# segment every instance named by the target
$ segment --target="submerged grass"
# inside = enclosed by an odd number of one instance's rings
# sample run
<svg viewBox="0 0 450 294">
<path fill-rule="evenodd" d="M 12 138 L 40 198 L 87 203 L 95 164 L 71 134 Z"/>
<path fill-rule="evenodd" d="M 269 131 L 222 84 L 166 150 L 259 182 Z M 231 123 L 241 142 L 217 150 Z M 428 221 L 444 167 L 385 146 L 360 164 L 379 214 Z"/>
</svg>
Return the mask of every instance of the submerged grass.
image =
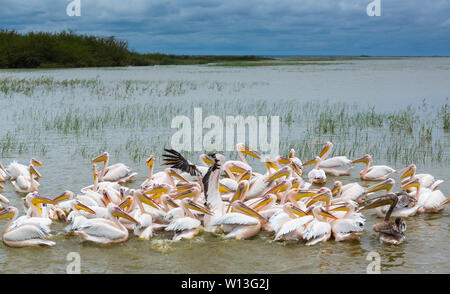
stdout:
<svg viewBox="0 0 450 294">
<path fill-rule="evenodd" d="M 149 81 L 127 80 L 110 83 L 97 79 L 76 79 L 62 80 L 44 76 L 30 79 L 21 79 L 10 77 L 0 79 L 0 105 L 4 107 L 3 119 L 11 123 L 0 131 L 0 153 L 4 156 L 13 154 L 30 153 L 45 155 L 61 145 L 75 157 L 87 159 L 107 150 L 117 155 L 125 155 L 134 162 L 141 162 L 150 154 L 160 155 L 164 147 L 169 147 L 172 134 L 176 131 L 171 124 L 174 117 L 184 115 L 193 120 L 193 107 L 202 107 L 203 119 L 209 115 L 219 116 L 224 122 L 227 115 L 258 116 L 280 116 L 280 153 L 286 155 L 290 148 L 294 148 L 298 157 L 306 160 L 319 153 L 320 147 L 306 145 L 312 142 L 332 141 L 335 147 L 332 155 L 344 155 L 351 158 L 369 153 L 377 160 L 385 160 L 391 164 L 428 163 L 443 165 L 449 164 L 449 112 L 448 103 L 431 108 L 426 102 L 419 106 L 408 106 L 400 110 L 381 112 L 372 107 L 339 102 L 290 100 L 276 101 L 255 98 L 249 99 L 239 99 L 231 94 L 257 87 L 266 87 L 267 83 L 253 83 L 185 80 Z M 197 91 L 207 91 L 211 98 L 207 100 L 195 98 Z M 227 157 L 236 158 L 236 152 L 224 152 Z M 14 104 L 9 100 L 14 99 Z"/>
</svg>

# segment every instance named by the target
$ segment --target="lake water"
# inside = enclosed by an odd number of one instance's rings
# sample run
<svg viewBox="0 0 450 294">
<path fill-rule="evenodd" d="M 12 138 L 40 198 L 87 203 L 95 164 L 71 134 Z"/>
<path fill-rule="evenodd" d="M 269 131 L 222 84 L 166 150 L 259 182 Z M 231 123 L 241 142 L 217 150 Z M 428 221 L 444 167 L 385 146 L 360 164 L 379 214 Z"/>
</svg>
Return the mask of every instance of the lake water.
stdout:
<svg viewBox="0 0 450 294">
<path fill-rule="evenodd" d="M 92 183 L 91 158 L 105 151 L 110 153 L 112 163 L 123 162 L 139 173 L 129 187 L 138 187 L 148 174 L 145 160 L 151 153 L 157 156 L 156 169 L 160 170 L 162 148 L 170 147 L 172 135 L 178 130 L 170 127 L 173 117 L 184 115 L 193 120 L 193 109 L 200 106 L 204 118 L 213 114 L 224 121 L 226 116 L 280 116 L 279 150 L 283 155 L 291 148 L 298 150 L 300 159 L 305 162 L 317 154 L 319 148 L 307 147 L 306 143 L 330 140 L 336 145 L 334 154 L 356 158 L 368 153 L 374 156 L 375 164 L 386 164 L 399 170 L 409 163 L 416 163 L 419 173 L 429 173 L 445 181 L 439 188 L 447 197 L 449 192 L 450 134 L 442 124 L 449 111 L 442 112 L 450 94 L 450 58 L 406 58 L 395 60 L 352 60 L 310 65 L 238 67 L 202 66 L 172 66 L 39 70 L 0 70 L 0 162 L 6 167 L 13 159 L 26 164 L 32 156 L 44 162 L 44 167 L 37 168 L 43 176 L 39 191 L 43 196 L 55 197 L 65 190 L 77 191 Z M 449 230 L 450 220 L 448 206 L 441 213 L 416 216 L 407 219 L 406 242 L 397 247 L 380 244 L 371 228 L 379 220 L 371 210 L 364 213 L 367 221 L 360 241 L 340 242 L 331 241 L 310 247 L 294 242 L 272 242 L 273 236 L 265 231 L 250 240 L 227 240 L 204 232 L 190 241 L 172 242 L 170 233 L 158 233 L 149 242 L 132 237 L 125 243 L 104 246 L 87 242 L 64 234 L 64 223 L 52 224 L 56 246 L 49 248 L 10 248 L 0 243 L 0 273 L 65 273 L 68 262 L 65 258 L 69 252 L 79 252 L 82 273 L 365 273 L 369 262 L 365 259 L 372 250 L 380 254 L 382 273 L 450 273 Z M 6 188 L 2 193 L 22 212 L 22 195 L 15 193 L 10 183 L 2 183 Z M 363 164 L 355 165 L 351 175 L 338 178 L 345 183 L 358 181 Z M 334 110 L 343 112 L 341 119 L 326 121 L 327 115 L 335 115 Z M 191 161 L 198 163 L 199 152 L 186 152 Z M 365 121 L 374 118 L 378 120 L 363 127 L 357 119 L 362 117 Z M 262 172 L 263 165 L 252 159 L 251 164 Z M 326 186 L 330 187 L 336 178 L 328 177 Z M 227 157 L 236 158 L 236 152 L 224 152 Z M 2 231 L 8 221 L 1 220 Z M 363 182 L 364 187 L 372 183 Z M 415 111 L 409 112 L 408 105 Z"/>
</svg>

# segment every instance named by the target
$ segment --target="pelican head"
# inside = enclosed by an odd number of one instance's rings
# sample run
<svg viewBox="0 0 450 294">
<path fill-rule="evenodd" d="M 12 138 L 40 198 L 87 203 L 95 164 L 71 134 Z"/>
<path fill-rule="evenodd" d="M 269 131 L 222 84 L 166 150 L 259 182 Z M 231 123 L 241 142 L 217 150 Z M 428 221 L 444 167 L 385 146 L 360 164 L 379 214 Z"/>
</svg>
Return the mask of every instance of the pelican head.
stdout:
<svg viewBox="0 0 450 294">
<path fill-rule="evenodd" d="M 211 165 L 215 164 L 214 163 L 214 159 L 209 156 L 210 155 L 205 154 L 201 154 L 200 156 L 200 160 L 208 166 Z"/>
<path fill-rule="evenodd" d="M 315 143 L 311 143 L 307 144 L 308 146 L 315 145 L 324 145 L 324 147 L 320 154 L 317 156 L 321 157 L 334 146 L 333 145 L 331 142 L 327 141 L 328 142 Z"/>
<path fill-rule="evenodd" d="M 146 204 L 154 208 L 159 209 L 161 208 L 156 202 L 145 194 L 140 191 L 137 192 L 133 195 L 138 198 L 141 202 Z"/>
<path fill-rule="evenodd" d="M 249 183 L 246 179 L 238 184 L 238 187 L 235 193 L 230 201 L 230 203 L 228 206 L 226 213 L 228 213 L 233 202 L 239 200 L 244 200 L 245 196 L 249 186 Z"/>
<path fill-rule="evenodd" d="M 236 146 L 237 151 L 244 154 L 251 156 L 258 159 L 261 159 L 261 154 L 255 150 L 250 148 L 243 143 L 238 143 Z"/>
<path fill-rule="evenodd" d="M 316 164 L 320 162 L 321 158 L 319 156 L 315 156 L 314 158 L 310 160 L 303 163 L 302 166 L 304 166 L 312 164 Z"/>
<path fill-rule="evenodd" d="M 265 178 L 265 182 L 273 182 L 273 181 L 282 177 L 289 178 L 291 175 L 291 169 L 288 167 L 284 167 L 282 168 L 276 172 L 271 176 L 266 179 Z"/>
<path fill-rule="evenodd" d="M 31 164 L 34 166 L 38 166 L 43 167 L 43 163 L 40 161 L 34 158 L 31 159 Z"/>
<path fill-rule="evenodd" d="M 279 168 L 275 163 L 275 162 L 270 159 L 271 158 L 265 157 L 263 161 L 265 165 L 267 170 L 269 171 L 270 169 L 271 168 L 277 171 L 279 170 Z"/>
<path fill-rule="evenodd" d="M 371 186 L 367 189 L 366 193 L 370 193 L 382 190 L 384 190 L 387 192 L 391 191 L 394 185 L 395 185 L 395 181 L 391 178 L 389 178 L 379 183 L 375 184 Z"/>
<path fill-rule="evenodd" d="M 17 213 L 17 208 L 10 206 L 7 207 L 0 211 L 0 219 L 11 218 L 13 218 L 15 213 Z"/>
<path fill-rule="evenodd" d="M 374 208 L 382 206 L 389 205 L 394 208 L 398 202 L 398 197 L 394 194 L 389 194 L 382 196 L 378 197 L 368 200 L 366 205 L 358 209 L 358 212 L 365 210 Z"/>
<path fill-rule="evenodd" d="M 146 159 L 146 165 L 151 168 L 153 168 L 154 164 L 155 157 L 154 155 L 150 155 L 149 158 Z"/>
<path fill-rule="evenodd" d="M 420 183 L 419 178 L 416 178 L 406 183 L 401 186 L 401 189 L 406 189 L 414 187 L 417 189 L 421 188 L 420 187 Z"/>
<path fill-rule="evenodd" d="M 70 191 L 64 191 L 64 192 L 52 200 L 56 203 L 61 202 L 67 200 L 69 200 L 73 198 L 74 193 Z"/>
<path fill-rule="evenodd" d="M 38 178 L 42 178 L 41 174 L 37 171 L 33 165 L 30 165 L 30 174 L 32 175 L 34 175 Z"/>
<path fill-rule="evenodd" d="M 263 196 L 273 193 L 272 194 L 279 192 L 283 192 L 290 188 L 291 187 L 291 183 L 290 182 L 286 180 L 282 180 L 282 181 L 267 191 Z"/>
<path fill-rule="evenodd" d="M 121 217 L 126 219 L 136 224 L 138 224 L 138 221 L 136 220 L 130 215 L 121 209 L 117 206 L 113 204 L 109 204 L 108 206 L 108 210 L 113 216 L 118 218 Z"/>
<path fill-rule="evenodd" d="M 294 172 L 300 177 L 301 177 L 303 173 L 302 166 L 301 162 L 297 162 L 294 160 L 292 160 L 290 165 L 289 165 Z"/>
<path fill-rule="evenodd" d="M 184 182 L 189 183 L 189 181 L 182 176 L 173 169 L 171 168 L 167 168 L 166 171 L 169 175 L 169 176 L 174 177 Z"/>
<path fill-rule="evenodd" d="M 307 215 L 307 213 L 294 205 L 290 202 L 287 203 L 283 205 L 283 209 L 286 213 L 291 214 L 293 214 L 299 217 L 302 217 Z"/>
<path fill-rule="evenodd" d="M 182 202 L 185 208 L 191 209 L 204 213 L 204 214 L 213 215 L 214 213 L 205 207 L 195 202 L 190 199 L 184 199 Z"/>
<path fill-rule="evenodd" d="M 132 196 L 128 196 L 118 205 L 120 209 L 124 210 L 124 211 L 131 206 L 133 198 Z"/>
<path fill-rule="evenodd" d="M 413 176 L 415 174 L 416 168 L 415 164 L 410 164 L 410 165 L 403 169 L 397 172 L 400 173 L 401 173 L 400 177 L 400 181 L 401 180 L 407 177 Z"/>
<path fill-rule="evenodd" d="M 79 201 L 78 200 L 74 200 L 74 202 L 73 207 L 77 210 L 82 210 L 94 215 L 96 214 L 95 211 L 90 208 L 86 205 L 85 205 Z"/>
<path fill-rule="evenodd" d="M 361 162 L 364 163 L 368 164 L 374 160 L 372 159 L 371 155 L 367 154 L 362 157 L 355 159 L 352 161 L 351 162 L 352 164 Z"/>
<path fill-rule="evenodd" d="M 291 163 L 291 159 L 289 158 L 284 157 L 280 156 L 278 156 L 275 161 L 280 165 L 282 164 L 286 165 Z"/>
<path fill-rule="evenodd" d="M 53 200 L 45 197 L 43 197 L 38 193 L 34 193 L 32 194 L 31 195 L 31 204 L 35 205 L 36 206 L 39 204 L 50 204 L 54 205 L 57 203 Z"/>
<path fill-rule="evenodd" d="M 109 153 L 108 152 L 104 152 L 104 153 L 98 156 L 93 159 L 92 158 L 92 162 L 98 163 L 101 162 L 105 162 L 107 161 L 109 157 Z"/>
<path fill-rule="evenodd" d="M 239 182 L 243 181 L 244 180 L 248 180 L 246 181 L 250 180 L 252 173 L 252 171 L 250 170 L 248 170 L 246 171 L 240 175 L 238 179 L 236 180 Z"/>
<path fill-rule="evenodd" d="M 340 181 L 335 181 L 332 187 L 331 186 L 331 191 L 333 196 L 337 196 L 341 190 L 342 186 L 342 182 Z"/>
</svg>

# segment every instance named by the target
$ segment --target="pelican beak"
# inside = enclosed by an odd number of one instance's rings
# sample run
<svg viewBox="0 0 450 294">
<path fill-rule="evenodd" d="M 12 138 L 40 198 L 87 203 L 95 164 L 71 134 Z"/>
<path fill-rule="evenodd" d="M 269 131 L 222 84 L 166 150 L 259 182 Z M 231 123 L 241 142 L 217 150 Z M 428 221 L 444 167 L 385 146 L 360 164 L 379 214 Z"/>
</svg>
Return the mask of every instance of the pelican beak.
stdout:
<svg viewBox="0 0 450 294">
<path fill-rule="evenodd" d="M 323 142 L 321 143 L 311 143 L 307 144 L 308 146 L 315 145 L 325 145 L 325 146 L 322 150 L 320 154 L 318 155 L 321 159 L 323 155 L 330 149 L 332 145 L 328 142 Z"/>
<path fill-rule="evenodd" d="M 213 215 L 214 213 L 205 207 L 189 199 L 186 199 L 185 202 L 186 203 L 185 206 L 186 208 L 191 209 L 204 213 L 204 214 Z"/>
<path fill-rule="evenodd" d="M 419 179 L 417 178 L 413 180 L 406 183 L 401 186 L 401 189 L 405 189 L 409 188 L 414 187 L 417 189 L 419 189 L 420 185 Z"/>
<path fill-rule="evenodd" d="M 284 164 L 286 165 L 291 163 L 291 162 L 290 158 L 281 157 L 280 155 L 277 160 L 278 164 Z"/>
<path fill-rule="evenodd" d="M 273 199 L 268 195 L 262 197 L 262 199 L 251 205 L 251 208 L 257 211 L 269 204 L 272 203 Z"/>
<path fill-rule="evenodd" d="M 252 156 L 253 157 L 259 159 L 261 159 L 261 154 L 255 150 L 252 149 L 247 146 L 243 145 L 242 145 L 239 150 L 241 153 Z"/>
<path fill-rule="evenodd" d="M 349 207 L 344 205 L 341 205 L 339 206 L 328 210 L 331 211 L 346 211 L 346 212 L 350 210 L 350 208 Z"/>
<path fill-rule="evenodd" d="M 131 206 L 131 202 L 132 198 L 133 197 L 129 196 L 127 198 L 118 205 L 120 209 L 125 210 L 126 208 Z"/>
<path fill-rule="evenodd" d="M 361 162 L 366 163 L 368 162 L 368 160 L 367 156 L 363 156 L 363 157 L 358 158 L 351 161 L 351 164 L 357 163 Z"/>
<path fill-rule="evenodd" d="M 300 180 L 297 178 L 293 178 L 291 181 L 291 188 L 294 189 L 298 189 L 300 185 Z"/>
<path fill-rule="evenodd" d="M 293 199 L 296 201 L 298 201 L 303 198 L 313 197 L 314 196 L 318 194 L 318 190 L 300 190 L 295 194 L 293 195 Z"/>
<path fill-rule="evenodd" d="M 342 183 L 338 181 L 337 180 L 333 186 L 332 185 L 331 191 L 333 196 L 334 196 L 341 190 L 342 184 Z"/>
<path fill-rule="evenodd" d="M 52 200 L 56 203 L 67 200 L 69 200 L 71 195 L 68 191 L 64 191 L 64 192 Z"/>
<path fill-rule="evenodd" d="M 313 204 L 319 201 L 322 201 L 327 203 L 328 205 L 331 199 L 331 195 L 332 196 L 330 191 L 325 191 L 325 192 L 317 194 L 316 196 L 309 201 L 308 202 L 306 205 L 306 207 L 310 207 Z"/>
<path fill-rule="evenodd" d="M 114 207 L 113 215 L 116 217 L 121 217 L 126 219 L 136 224 L 138 224 L 138 221 L 133 218 L 132 216 L 125 212 L 121 209 L 118 207 Z"/>
<path fill-rule="evenodd" d="M 151 156 L 147 159 L 146 160 L 146 165 L 151 168 L 153 168 L 154 164 L 155 156 L 153 155 L 149 155 Z"/>
<path fill-rule="evenodd" d="M 290 165 L 290 166 L 298 176 L 302 176 L 303 172 L 302 167 L 297 164 L 293 162 Z"/>
<path fill-rule="evenodd" d="M 35 169 L 33 165 L 30 165 L 30 173 L 33 174 L 38 178 L 42 178 L 41 174 Z"/>
<path fill-rule="evenodd" d="M 390 191 L 393 187 L 395 183 L 396 182 L 392 179 L 390 178 L 381 182 L 371 186 L 367 189 L 366 193 L 369 193 L 378 191 L 383 190 Z"/>
<path fill-rule="evenodd" d="M 238 177 L 238 182 L 240 182 L 244 180 L 250 180 L 252 172 L 250 171 L 252 170 L 248 170 L 246 171 L 240 175 L 239 179 Z"/>
<path fill-rule="evenodd" d="M 103 153 L 103 154 L 99 156 L 94 158 L 91 162 L 99 163 L 100 162 L 106 162 L 107 158 L 108 160 L 109 154 L 106 152 Z"/>
<path fill-rule="evenodd" d="M 388 205 L 392 205 L 394 201 L 392 198 L 384 197 L 380 198 L 376 198 L 370 203 L 358 209 L 358 212 L 361 211 L 370 209 L 382 206 Z"/>
<path fill-rule="evenodd" d="M 203 154 L 199 157 L 201 157 L 201 159 L 205 164 L 210 165 L 214 165 L 215 163 L 215 162 L 212 158 L 205 154 Z"/>
<path fill-rule="evenodd" d="M 248 188 L 248 182 L 246 181 L 244 182 L 240 182 L 236 191 L 236 192 L 232 198 L 229 205 L 228 206 L 226 213 L 228 213 L 230 209 L 231 205 L 234 201 L 240 200 L 242 201 Z"/>
<path fill-rule="evenodd" d="M 236 192 L 234 191 L 230 188 L 224 184 L 223 183 L 219 183 L 219 192 L 222 193 L 231 193 Z"/>
<path fill-rule="evenodd" d="M 167 193 L 169 190 L 168 188 L 162 185 L 157 185 L 146 191 L 144 191 L 144 194 L 148 194 L 147 195 L 151 194 L 155 194 L 159 195 L 159 198 L 163 193 Z"/>
<path fill-rule="evenodd" d="M 311 164 L 315 164 L 319 162 L 319 159 L 318 158 L 314 158 L 310 160 L 303 163 L 302 166 L 310 165 Z"/>
<path fill-rule="evenodd" d="M 409 166 L 399 171 L 400 174 L 401 172 L 400 179 L 400 180 L 405 179 L 403 178 L 409 177 L 413 175 L 414 175 L 415 171 L 415 167 L 412 165 Z"/>
<path fill-rule="evenodd" d="M 57 203 L 53 200 L 45 197 L 43 197 L 37 194 L 33 196 L 32 204 L 33 203 L 34 205 L 43 204 L 50 204 L 54 205 Z"/>
<path fill-rule="evenodd" d="M 161 208 L 158 204 L 144 193 L 137 193 L 137 196 L 140 201 L 154 208 L 159 209 Z"/>
<path fill-rule="evenodd" d="M 170 176 L 177 178 L 182 181 L 187 182 L 185 183 L 190 183 L 189 181 L 180 175 L 174 170 L 172 169 L 168 169 L 168 171 L 167 171 Z"/>
<path fill-rule="evenodd" d="M 335 216 L 321 208 L 320 209 L 318 214 L 320 214 L 322 216 L 334 219 L 336 220 L 337 218 Z"/>
<path fill-rule="evenodd" d="M 260 219 L 265 220 L 265 218 L 256 211 L 253 209 L 244 204 L 243 202 L 238 200 L 238 201 L 233 202 L 232 206 L 235 211 L 239 211 L 247 215 L 255 217 Z"/>
<path fill-rule="evenodd" d="M 245 169 L 238 165 L 239 164 L 232 163 L 230 166 L 230 171 L 234 173 L 239 173 L 239 174 L 243 173 L 247 171 L 247 169 Z"/>
<path fill-rule="evenodd" d="M 94 210 L 93 210 L 87 206 L 78 201 L 76 201 L 75 208 L 78 210 L 83 210 L 91 214 L 96 214 Z"/>
<path fill-rule="evenodd" d="M 279 171 L 280 170 L 278 166 L 272 161 L 267 159 L 265 162 L 266 168 L 268 171 L 271 168 L 277 171 Z"/>
<path fill-rule="evenodd" d="M 263 196 L 270 194 L 274 194 L 278 192 L 282 192 L 287 190 L 288 186 L 287 187 L 287 182 L 285 179 L 278 184 L 273 187 L 266 192 Z"/>
<path fill-rule="evenodd" d="M 6 207 L 6 208 L 0 211 L 0 219 L 8 218 L 12 218 L 13 216 L 13 214 L 9 208 L 10 207 Z"/>
<path fill-rule="evenodd" d="M 166 203 L 174 208 L 180 207 L 179 206 L 172 198 L 168 197 L 165 198 L 163 198 L 163 201 L 166 202 Z"/>
<path fill-rule="evenodd" d="M 306 216 L 308 214 L 299 208 L 293 205 L 294 206 L 291 206 L 288 210 L 289 212 L 294 214 L 300 217 Z"/>
<path fill-rule="evenodd" d="M 43 163 L 40 161 L 34 158 L 33 159 L 32 157 L 31 162 L 33 166 L 38 166 L 43 167 Z"/>
<path fill-rule="evenodd" d="M 446 200 L 445 200 L 439 205 L 441 206 L 445 205 L 449 203 L 450 203 L 450 197 L 447 197 Z"/>
<path fill-rule="evenodd" d="M 273 182 L 275 180 L 280 178 L 284 176 L 284 177 L 288 178 L 290 175 L 290 169 L 288 167 L 284 167 L 278 171 L 271 176 L 266 179 L 265 182 Z"/>
<path fill-rule="evenodd" d="M 188 190 L 182 191 L 174 195 L 173 194 L 173 199 L 176 200 L 187 198 L 193 197 L 195 196 L 193 188 Z"/>
</svg>

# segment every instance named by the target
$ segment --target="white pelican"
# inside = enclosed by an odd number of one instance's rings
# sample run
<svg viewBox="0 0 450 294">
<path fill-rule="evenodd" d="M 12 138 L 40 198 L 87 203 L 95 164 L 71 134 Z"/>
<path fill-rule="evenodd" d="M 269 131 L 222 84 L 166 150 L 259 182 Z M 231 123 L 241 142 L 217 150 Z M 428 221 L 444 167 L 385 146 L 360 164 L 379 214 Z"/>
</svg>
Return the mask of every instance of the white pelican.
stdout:
<svg viewBox="0 0 450 294">
<path fill-rule="evenodd" d="M 132 179 L 138 173 L 133 173 L 129 167 L 122 163 L 118 163 L 110 166 L 108 166 L 109 160 L 109 152 L 104 152 L 103 154 L 91 160 L 95 163 L 102 162 L 104 163 L 103 167 L 99 176 L 99 182 L 107 181 L 112 182 L 116 182 L 121 183 L 131 181 Z"/>
<path fill-rule="evenodd" d="M 50 233 L 50 227 L 52 220 L 48 216 L 44 210 L 39 206 L 42 204 L 55 204 L 55 201 L 41 196 L 36 192 L 34 193 L 29 193 L 25 198 L 25 202 L 28 208 L 25 215 L 19 217 L 12 223 L 10 227 L 11 229 L 22 225 L 34 225 L 39 227 L 39 228 L 47 233 Z"/>
<path fill-rule="evenodd" d="M 251 238 L 252 237 L 259 233 L 262 227 L 266 227 L 267 230 L 272 230 L 268 228 L 270 226 L 267 219 L 266 219 L 256 211 L 246 205 L 242 201 L 238 200 L 232 203 L 232 207 L 235 212 L 228 213 L 216 219 L 214 223 L 215 226 L 223 225 L 223 230 L 228 233 L 224 238 L 234 238 L 239 240 Z"/>
<path fill-rule="evenodd" d="M 444 182 L 443 180 L 437 180 L 430 174 L 416 174 L 416 168 L 415 164 L 412 164 L 397 172 L 401 173 L 400 178 L 402 181 L 403 179 L 402 184 L 404 184 L 417 178 L 419 179 L 421 187 L 432 190 L 435 190 L 438 186 Z M 409 177 L 409 179 L 405 178 Z"/>
<path fill-rule="evenodd" d="M 270 218 L 270 223 L 273 229 L 277 228 L 276 233 L 274 240 L 299 240 L 303 239 L 303 232 L 307 224 L 315 218 L 313 216 L 309 215 L 305 212 L 291 203 L 287 203 L 283 206 L 283 210 L 288 218 L 283 219 L 279 216 L 275 218 Z"/>
<path fill-rule="evenodd" d="M 360 233 L 364 227 L 365 220 L 360 213 L 355 212 L 355 207 L 352 205 L 345 205 L 330 209 L 329 212 L 341 211 L 345 211 L 345 214 L 337 219 L 331 222 L 331 228 L 333 237 L 336 241 L 351 240 L 360 240 Z"/>
<path fill-rule="evenodd" d="M 89 219 L 89 220 L 85 222 L 78 228 L 73 231 L 74 234 L 79 236 L 86 240 L 98 243 L 108 244 L 111 243 L 117 243 L 122 242 L 127 240 L 129 235 L 128 231 L 123 224 L 120 223 L 117 218 L 120 217 L 127 219 L 137 224 L 138 223 L 135 219 L 115 205 L 111 203 L 107 206 L 109 215 L 108 219 L 100 218 Z"/>
<path fill-rule="evenodd" d="M 390 207 L 387 213 L 383 222 L 375 224 L 373 227 L 374 231 L 379 233 L 379 240 L 386 243 L 391 244 L 398 245 L 402 243 L 405 239 L 406 224 L 403 219 L 399 217 L 395 219 L 395 222 L 391 222 L 389 221 L 391 214 L 398 202 L 398 197 L 394 194 L 386 194 L 388 195 L 378 197 L 369 203 L 358 210 L 359 211 L 365 210 L 381 206 L 390 205 Z"/>
<path fill-rule="evenodd" d="M 395 170 L 388 166 L 384 165 L 370 166 L 370 165 L 373 161 L 372 157 L 368 154 L 367 154 L 362 157 L 354 160 L 350 163 L 357 163 L 361 162 L 366 164 L 365 168 L 360 172 L 360 176 L 362 180 L 382 181 L 383 180 L 387 179 Z"/>
<path fill-rule="evenodd" d="M 189 209 L 193 209 L 208 215 L 212 215 L 213 212 L 189 199 L 183 199 L 180 204 L 180 205 L 183 210 L 184 217 L 174 218 L 170 223 L 165 229 L 167 231 L 172 231 L 176 232 L 173 238 L 174 241 L 178 241 L 184 239 L 191 239 L 197 235 L 200 231 L 201 223 L 194 215 Z"/>
<path fill-rule="evenodd" d="M 332 202 L 339 201 L 344 201 L 349 200 L 358 202 L 362 202 L 370 194 L 368 193 L 373 193 L 378 191 L 385 190 L 387 194 L 391 191 L 395 184 L 395 182 L 391 177 L 386 180 L 382 181 L 367 188 L 362 187 L 357 183 L 352 183 L 342 186 L 342 182 L 336 181 L 331 189 L 335 197 Z"/>
<path fill-rule="evenodd" d="M 417 201 L 417 205 L 421 206 L 418 211 L 420 213 L 435 213 L 440 211 L 444 208 L 441 204 L 447 199 L 440 190 L 436 190 L 432 191 L 432 190 L 421 187 L 420 181 L 417 177 L 416 179 L 402 185 L 401 187 L 402 189 L 416 187 L 415 197 Z"/>
<path fill-rule="evenodd" d="M 25 177 L 29 176 L 29 167 L 22 164 L 20 164 L 15 161 L 11 162 L 13 163 L 10 163 L 6 170 L 8 175 L 10 176 L 10 180 L 14 180 L 21 175 Z M 43 166 L 42 162 L 39 161 L 34 158 L 33 157 L 30 161 L 30 165 L 43 167 L 41 166 Z"/>
<path fill-rule="evenodd" d="M 36 191 L 40 187 L 39 183 L 32 177 L 35 176 L 38 178 L 42 177 L 39 172 L 35 169 L 33 165 L 30 165 L 28 174 L 28 178 L 22 175 L 19 175 L 16 179 L 11 182 L 14 187 L 15 191 L 21 193 L 28 193 Z"/>
<path fill-rule="evenodd" d="M 323 149 L 318 156 L 318 157 L 322 158 L 321 159 L 318 165 L 326 174 L 330 174 L 335 176 L 350 175 L 352 167 L 349 165 L 353 162 L 345 156 L 338 156 L 327 159 L 332 150 L 333 146 L 332 142 L 324 142 L 322 143 L 312 143 L 307 145 L 324 145 Z"/>
<path fill-rule="evenodd" d="M 248 170 L 252 171 L 252 167 L 248 163 L 243 154 L 251 156 L 258 159 L 261 159 L 261 154 L 255 150 L 252 149 L 242 143 L 238 143 L 236 146 L 237 151 L 241 161 L 235 160 L 231 160 L 224 162 L 223 167 L 224 171 L 230 179 L 236 180 L 234 173 L 240 174 Z"/>
<path fill-rule="evenodd" d="M 328 219 L 336 220 L 337 218 L 333 215 L 326 211 L 320 206 L 315 206 L 312 210 L 312 214 L 314 215 L 314 219 L 308 223 L 306 227 L 303 231 L 303 239 L 307 241 L 306 245 L 311 246 L 309 245 L 314 245 L 320 242 L 325 242 L 329 240 L 331 236 L 331 226 Z"/>
<path fill-rule="evenodd" d="M 0 182 L 5 182 L 8 178 L 9 180 L 9 175 L 8 173 L 1 163 L 0 164 Z"/>
<path fill-rule="evenodd" d="M 51 235 L 44 230 L 40 227 L 35 225 L 26 224 L 12 228 L 11 227 L 12 224 L 16 219 L 19 213 L 17 208 L 10 206 L 0 211 L 0 219 L 7 218 L 11 218 L 5 228 L 2 236 L 4 244 L 11 247 L 16 247 L 39 246 L 45 245 L 48 246 L 54 246 L 55 242 L 47 240 Z"/>
<path fill-rule="evenodd" d="M 319 164 L 321 160 L 320 157 L 316 156 L 316 157 L 304 163 L 303 162 L 303 166 L 315 163 L 316 165 L 308 174 L 308 178 L 310 182 L 311 183 L 320 185 L 325 184 L 326 180 L 326 175 L 324 171 L 324 170 L 319 167 Z"/>
</svg>

